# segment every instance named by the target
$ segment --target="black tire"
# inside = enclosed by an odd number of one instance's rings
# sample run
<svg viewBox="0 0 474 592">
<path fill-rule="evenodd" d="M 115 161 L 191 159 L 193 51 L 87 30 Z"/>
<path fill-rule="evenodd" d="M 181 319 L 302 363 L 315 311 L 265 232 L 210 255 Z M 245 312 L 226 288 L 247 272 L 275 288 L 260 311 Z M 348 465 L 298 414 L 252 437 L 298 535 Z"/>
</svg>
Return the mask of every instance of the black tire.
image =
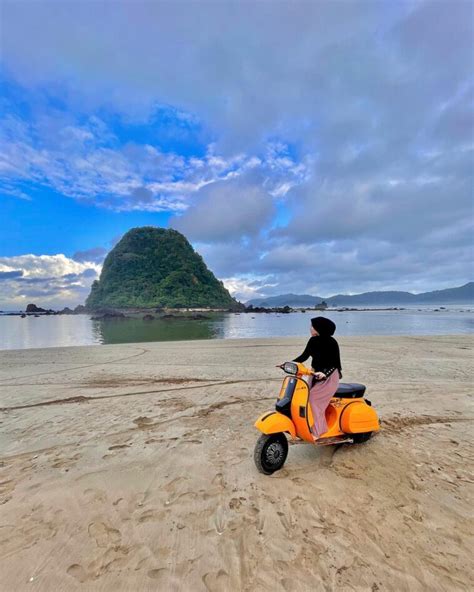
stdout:
<svg viewBox="0 0 474 592">
<path fill-rule="evenodd" d="M 352 434 L 353 442 L 356 444 L 358 444 L 366 442 L 372 437 L 372 432 L 365 432 L 367 433 L 362 433 Z"/>
<path fill-rule="evenodd" d="M 286 436 L 282 433 L 274 434 L 262 434 L 257 441 L 254 452 L 254 459 L 258 470 L 263 474 L 270 475 L 282 468 L 286 460 L 288 452 L 288 442 Z"/>
</svg>

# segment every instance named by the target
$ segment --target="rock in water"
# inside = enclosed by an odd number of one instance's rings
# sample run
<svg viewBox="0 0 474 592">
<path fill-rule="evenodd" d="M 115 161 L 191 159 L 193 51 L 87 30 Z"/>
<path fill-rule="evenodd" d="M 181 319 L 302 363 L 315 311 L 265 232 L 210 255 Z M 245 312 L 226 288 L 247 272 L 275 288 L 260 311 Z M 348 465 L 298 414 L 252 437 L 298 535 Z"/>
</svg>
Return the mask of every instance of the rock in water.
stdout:
<svg viewBox="0 0 474 592">
<path fill-rule="evenodd" d="M 39 313 L 37 312 L 45 313 L 48 311 L 47 310 L 37 306 L 33 303 L 31 303 L 27 305 L 26 310 L 27 313 Z"/>
<path fill-rule="evenodd" d="M 239 306 L 222 284 L 207 267 L 202 258 L 192 247 L 185 237 L 176 230 L 153 227 L 140 227 L 128 231 L 105 259 L 100 278 L 92 284 L 91 292 L 86 301 L 86 307 L 90 310 L 105 307 L 125 308 L 130 307 L 187 307 L 234 308 Z"/>
</svg>

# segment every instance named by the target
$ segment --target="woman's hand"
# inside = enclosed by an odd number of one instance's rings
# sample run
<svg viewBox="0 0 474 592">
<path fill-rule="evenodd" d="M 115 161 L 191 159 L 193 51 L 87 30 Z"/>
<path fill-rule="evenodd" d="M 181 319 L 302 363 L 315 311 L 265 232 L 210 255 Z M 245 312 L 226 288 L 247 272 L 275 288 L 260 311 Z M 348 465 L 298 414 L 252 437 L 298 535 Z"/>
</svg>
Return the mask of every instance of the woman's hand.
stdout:
<svg viewBox="0 0 474 592">
<path fill-rule="evenodd" d="M 314 372 L 314 375 L 317 380 L 322 380 L 327 378 L 325 374 L 322 372 Z"/>
</svg>

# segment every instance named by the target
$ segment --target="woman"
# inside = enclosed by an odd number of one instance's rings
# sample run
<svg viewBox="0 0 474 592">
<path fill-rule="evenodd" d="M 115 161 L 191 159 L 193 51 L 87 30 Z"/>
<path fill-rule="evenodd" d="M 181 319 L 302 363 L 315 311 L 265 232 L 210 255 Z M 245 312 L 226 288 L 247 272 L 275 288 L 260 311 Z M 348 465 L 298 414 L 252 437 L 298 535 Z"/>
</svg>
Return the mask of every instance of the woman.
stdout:
<svg viewBox="0 0 474 592">
<path fill-rule="evenodd" d="M 339 385 L 339 380 L 342 376 L 342 372 L 338 342 L 332 337 L 336 329 L 335 323 L 324 317 L 316 317 L 311 319 L 310 338 L 303 353 L 292 361 L 300 363 L 305 362 L 311 355 L 312 359 L 312 368 L 315 380 L 310 391 L 309 400 L 313 414 L 314 424 L 312 428 L 312 434 L 315 441 L 328 430 L 325 413 L 331 399 L 336 392 Z"/>
</svg>

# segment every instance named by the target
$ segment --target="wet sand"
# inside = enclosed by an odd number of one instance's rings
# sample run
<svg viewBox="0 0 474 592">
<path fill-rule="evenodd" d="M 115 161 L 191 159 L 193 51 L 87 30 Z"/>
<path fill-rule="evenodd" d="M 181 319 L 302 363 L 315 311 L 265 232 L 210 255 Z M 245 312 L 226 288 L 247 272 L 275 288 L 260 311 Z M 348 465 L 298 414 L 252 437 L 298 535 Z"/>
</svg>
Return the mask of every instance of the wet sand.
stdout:
<svg viewBox="0 0 474 592">
<path fill-rule="evenodd" d="M 344 381 L 366 383 L 369 398 L 382 417 L 382 432 L 364 445 L 318 448 L 303 443 L 292 443 L 285 468 L 270 477 L 257 473 L 252 456 L 258 433 L 252 425 L 258 415 L 273 406 L 283 374 L 274 365 L 298 355 L 306 338 L 176 342 L 8 351 L 0 352 L 0 591 L 39 591 L 276 591 L 337 590 L 374 591 L 470 590 L 474 576 L 471 559 L 472 537 L 473 339 L 467 335 L 432 337 L 341 337 Z"/>
</svg>

